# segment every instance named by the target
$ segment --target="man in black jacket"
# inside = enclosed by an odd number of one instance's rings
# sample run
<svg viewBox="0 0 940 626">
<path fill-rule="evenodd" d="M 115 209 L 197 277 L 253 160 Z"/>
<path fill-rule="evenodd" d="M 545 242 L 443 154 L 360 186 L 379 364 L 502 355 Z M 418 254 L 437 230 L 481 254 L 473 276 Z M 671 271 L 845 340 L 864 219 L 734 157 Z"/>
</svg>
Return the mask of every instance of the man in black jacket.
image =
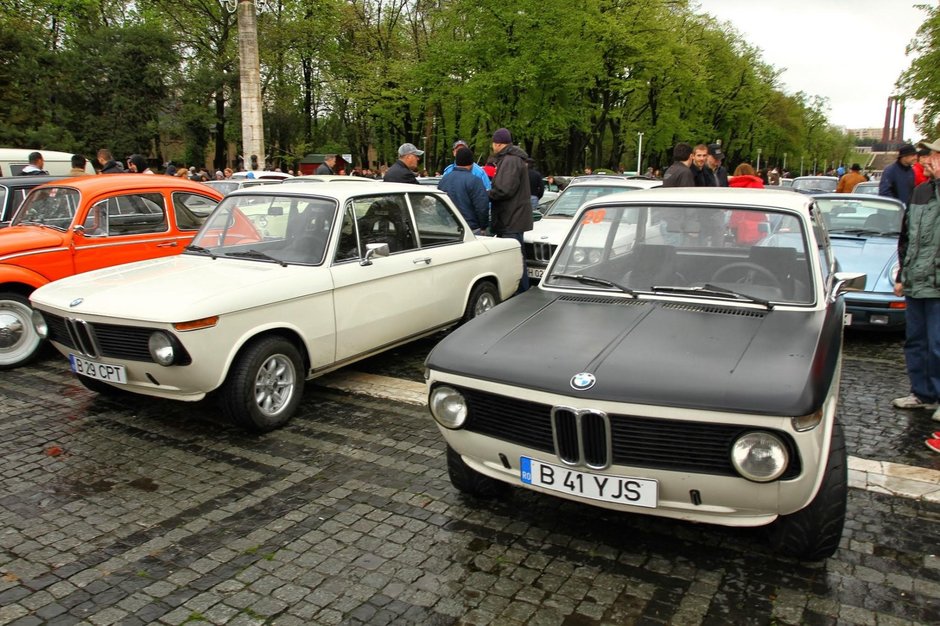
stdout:
<svg viewBox="0 0 940 626">
<path fill-rule="evenodd" d="M 528 173 L 530 188 L 530 200 L 532 208 L 535 209 L 543 196 L 545 189 L 542 175 L 535 166 L 535 160 L 530 157 L 527 160 Z"/>
<path fill-rule="evenodd" d="M 44 170 L 44 158 L 40 152 L 33 152 L 28 155 L 29 164 L 23 168 L 20 174 L 25 176 L 48 175 L 48 171 Z"/>
<path fill-rule="evenodd" d="M 414 172 L 417 171 L 420 158 L 425 153 L 410 142 L 401 145 L 398 151 L 399 158 L 386 172 L 383 178 L 383 182 L 394 182 L 418 184 L 417 178 Z"/>
<path fill-rule="evenodd" d="M 97 160 L 100 166 L 99 174 L 113 174 L 124 173 L 124 169 L 120 162 L 114 160 L 112 154 L 109 149 L 104 148 L 97 150 Z"/>
<path fill-rule="evenodd" d="M 528 168 L 526 162 L 528 155 L 520 148 L 512 144 L 511 134 L 507 128 L 500 128 L 493 135 L 492 142 L 496 171 L 489 194 L 491 205 L 492 231 L 499 237 L 516 239 L 523 246 L 523 233 L 532 229 L 533 225 Z M 523 254 L 522 265 L 522 276 L 517 294 L 527 290 L 529 285 Z"/>
</svg>

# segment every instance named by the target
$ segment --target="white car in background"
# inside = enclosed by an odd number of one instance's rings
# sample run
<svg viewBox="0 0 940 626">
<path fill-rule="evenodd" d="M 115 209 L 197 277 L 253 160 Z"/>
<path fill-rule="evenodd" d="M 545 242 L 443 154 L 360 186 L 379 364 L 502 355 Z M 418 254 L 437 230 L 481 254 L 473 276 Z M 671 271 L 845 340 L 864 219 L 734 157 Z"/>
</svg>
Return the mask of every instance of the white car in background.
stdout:
<svg viewBox="0 0 940 626">
<path fill-rule="evenodd" d="M 662 186 L 662 180 L 631 178 L 615 175 L 590 175 L 574 178 L 545 210 L 543 218 L 535 223 L 533 230 L 524 233 L 524 250 L 527 272 L 530 279 L 535 282 L 540 280 L 551 257 L 572 226 L 573 217 L 584 203 L 594 199 L 611 194 L 634 190 L 649 189 Z"/>
<path fill-rule="evenodd" d="M 81 383 L 95 392 L 112 394 L 118 390 L 171 399 L 197 401 L 216 391 L 223 415 L 243 426 L 263 433 L 286 424 L 300 403 L 305 381 L 366 357 L 474 318 L 514 294 L 521 278 L 519 245 L 517 240 L 475 236 L 447 196 L 431 187 L 366 181 L 258 186 L 229 193 L 182 254 L 152 262 L 134 263 L 88 273 L 38 289 L 33 294 L 35 329 L 65 355 Z"/>
</svg>

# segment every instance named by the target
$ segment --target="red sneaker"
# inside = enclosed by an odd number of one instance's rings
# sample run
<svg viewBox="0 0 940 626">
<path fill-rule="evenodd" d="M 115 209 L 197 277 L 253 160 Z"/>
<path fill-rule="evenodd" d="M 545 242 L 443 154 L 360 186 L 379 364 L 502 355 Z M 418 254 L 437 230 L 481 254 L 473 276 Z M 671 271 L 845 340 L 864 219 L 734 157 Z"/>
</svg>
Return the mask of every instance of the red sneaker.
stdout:
<svg viewBox="0 0 940 626">
<path fill-rule="evenodd" d="M 925 441 L 926 446 L 930 449 L 936 452 L 940 453 L 940 438 L 932 438 Z"/>
<path fill-rule="evenodd" d="M 936 439 L 940 439 L 940 431 L 936 431 L 931 434 L 931 438 Z"/>
</svg>

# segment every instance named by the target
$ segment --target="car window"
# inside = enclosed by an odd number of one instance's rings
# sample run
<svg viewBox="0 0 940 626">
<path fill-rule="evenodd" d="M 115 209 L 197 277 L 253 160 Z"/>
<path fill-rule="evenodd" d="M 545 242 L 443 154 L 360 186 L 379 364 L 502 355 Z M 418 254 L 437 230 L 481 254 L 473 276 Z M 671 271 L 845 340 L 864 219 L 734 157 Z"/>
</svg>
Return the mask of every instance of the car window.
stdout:
<svg viewBox="0 0 940 626">
<path fill-rule="evenodd" d="M 218 203 L 215 199 L 189 192 L 174 192 L 172 195 L 177 226 L 181 230 L 197 230 Z"/>
<path fill-rule="evenodd" d="M 360 258 L 360 249 L 356 227 L 358 217 L 361 217 L 357 213 L 357 205 L 353 202 L 349 202 L 344 210 L 339 239 L 334 259 L 338 262 L 346 261 Z M 361 210 L 363 216 L 368 206 L 363 206 Z"/>
<path fill-rule="evenodd" d="M 379 243 L 387 243 L 391 254 L 418 248 L 404 194 L 390 194 L 363 198 L 357 201 L 357 215 L 364 205 L 365 211 L 357 221 L 357 227 L 363 251 L 368 244 Z"/>
<path fill-rule="evenodd" d="M 869 199 L 818 199 L 816 205 L 829 232 L 836 233 L 880 234 L 897 236 L 900 230 L 903 207 L 898 204 L 880 199 L 877 195 Z"/>
<path fill-rule="evenodd" d="M 554 201 L 546 212 L 545 216 L 557 216 L 572 217 L 582 205 L 589 201 L 605 195 L 632 190 L 624 186 L 602 185 L 579 185 L 567 187 Z"/>
<path fill-rule="evenodd" d="M 80 199 L 79 191 L 64 187 L 44 187 L 35 189 L 31 192 L 22 206 L 16 213 L 13 224 L 30 223 L 40 224 L 61 230 L 68 229 L 77 210 Z"/>
<path fill-rule="evenodd" d="M 828 285 L 830 276 L 834 270 L 835 259 L 833 255 L 827 230 L 825 226 L 825 218 L 821 222 L 819 218 L 820 214 L 817 204 L 810 212 L 810 216 L 811 222 L 818 248 L 818 252 L 819 260 L 822 272 L 822 280 L 824 285 Z"/>
<path fill-rule="evenodd" d="M 693 207 L 678 205 L 652 206 L 596 206 L 580 214 L 544 280 L 551 287 L 583 289 L 586 284 L 614 290 L 620 286 L 643 292 L 679 293 L 692 295 L 734 292 L 743 296 L 776 302 L 807 304 L 814 300 L 813 274 L 805 244 L 806 239 L 801 219 L 794 214 L 773 211 L 758 207 Z M 737 296 L 721 296 L 733 300 Z"/>
<path fill-rule="evenodd" d="M 426 247 L 463 241 L 464 235 L 464 230 L 460 222 L 455 216 L 452 210 L 439 196 L 428 194 L 409 194 L 413 210 L 421 247 Z"/>
<path fill-rule="evenodd" d="M 89 212 L 83 225 L 88 236 L 113 236 L 146 234 L 166 232 L 168 228 L 167 217 L 162 193 L 142 193 L 110 197 L 96 203 Z"/>
</svg>

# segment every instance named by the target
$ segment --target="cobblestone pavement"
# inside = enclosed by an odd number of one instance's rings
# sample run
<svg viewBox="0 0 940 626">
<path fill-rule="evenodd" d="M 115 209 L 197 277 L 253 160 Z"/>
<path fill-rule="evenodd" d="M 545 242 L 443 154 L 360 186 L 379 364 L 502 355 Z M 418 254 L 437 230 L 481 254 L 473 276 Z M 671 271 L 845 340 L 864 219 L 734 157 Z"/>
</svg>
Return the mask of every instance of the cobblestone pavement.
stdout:
<svg viewBox="0 0 940 626">
<path fill-rule="evenodd" d="M 760 529 L 731 529 L 615 513 L 517 489 L 502 501 L 478 501 L 458 494 L 448 482 L 441 438 L 423 406 L 309 385 L 298 417 L 284 430 L 255 438 L 219 422 L 212 403 L 183 404 L 131 396 L 113 399 L 96 396 L 73 381 L 61 357 L 50 355 L 34 365 L 0 374 L 0 624 L 515 624 L 581 626 L 612 624 L 940 624 L 940 503 L 851 488 L 848 519 L 841 549 L 826 562 L 807 564 L 777 557 L 767 551 Z M 940 469 L 920 440 L 935 426 L 928 411 L 903 413 L 890 408 L 889 399 L 906 391 L 898 337 L 850 337 L 846 347 L 842 408 L 850 453 L 860 459 Z M 422 353 L 434 342 L 424 342 L 362 365 L 361 370 L 420 382 Z"/>
</svg>

